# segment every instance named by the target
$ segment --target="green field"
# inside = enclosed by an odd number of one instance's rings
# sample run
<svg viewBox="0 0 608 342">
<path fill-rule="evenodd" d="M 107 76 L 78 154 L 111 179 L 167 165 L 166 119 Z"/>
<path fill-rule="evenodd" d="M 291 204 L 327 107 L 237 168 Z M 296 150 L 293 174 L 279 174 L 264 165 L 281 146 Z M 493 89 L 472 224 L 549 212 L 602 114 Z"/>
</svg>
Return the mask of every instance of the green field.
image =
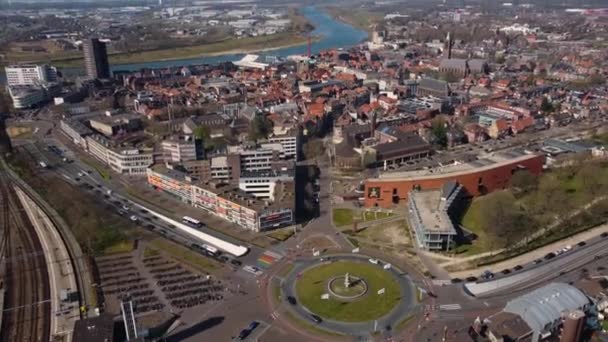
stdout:
<svg viewBox="0 0 608 342">
<path fill-rule="evenodd" d="M 296 290 L 299 302 L 313 313 L 328 319 L 347 322 L 360 322 L 373 320 L 388 314 L 398 303 L 403 295 L 397 282 L 390 273 L 375 265 L 350 261 L 340 261 L 334 263 L 318 266 L 303 273 L 296 283 Z M 350 302 L 342 301 L 332 298 L 323 301 L 320 296 L 327 293 L 327 283 L 331 278 L 344 275 L 347 271 L 350 275 L 365 279 L 368 287 L 367 293 L 363 296 Z M 377 291 L 384 287 L 386 291 L 384 295 L 377 295 Z"/>
<path fill-rule="evenodd" d="M 394 215 L 393 213 L 384 212 L 380 212 L 362 211 L 345 208 L 333 208 L 333 224 L 337 227 L 352 225 L 355 220 L 361 222 L 366 222 L 375 220 L 379 220 L 385 218 L 390 217 Z"/>
<path fill-rule="evenodd" d="M 214 271 L 220 268 L 220 265 L 203 256 L 196 253 L 182 246 L 176 244 L 163 238 L 158 238 L 150 241 L 150 246 L 155 249 L 157 249 L 166 253 L 170 256 L 180 261 L 190 265 L 203 271 L 210 272 Z"/>
</svg>

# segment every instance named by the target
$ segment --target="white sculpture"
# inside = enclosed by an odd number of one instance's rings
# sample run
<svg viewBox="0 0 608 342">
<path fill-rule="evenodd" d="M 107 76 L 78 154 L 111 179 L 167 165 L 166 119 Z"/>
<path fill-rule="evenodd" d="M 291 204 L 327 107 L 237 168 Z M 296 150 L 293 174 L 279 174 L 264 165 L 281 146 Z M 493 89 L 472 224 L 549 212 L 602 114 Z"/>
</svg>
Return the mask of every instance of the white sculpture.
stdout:
<svg viewBox="0 0 608 342">
<path fill-rule="evenodd" d="M 346 273 L 344 283 L 345 288 L 349 288 L 351 284 L 350 280 L 349 273 Z"/>
</svg>

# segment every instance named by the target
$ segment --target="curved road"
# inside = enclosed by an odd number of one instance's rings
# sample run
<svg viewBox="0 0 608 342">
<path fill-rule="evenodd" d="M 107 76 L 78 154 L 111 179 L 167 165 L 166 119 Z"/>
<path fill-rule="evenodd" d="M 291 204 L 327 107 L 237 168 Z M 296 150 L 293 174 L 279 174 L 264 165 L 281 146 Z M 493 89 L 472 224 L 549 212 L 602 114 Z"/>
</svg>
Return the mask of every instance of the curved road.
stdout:
<svg viewBox="0 0 608 342">
<path fill-rule="evenodd" d="M 402 297 L 398 304 L 389 314 L 377 319 L 377 327 L 378 331 L 389 330 L 402 320 L 410 315 L 416 307 L 417 290 L 415 286 L 408 275 L 397 268 L 393 266 L 388 271 L 393 274 L 401 289 Z M 281 286 L 283 297 L 291 296 L 297 298 L 295 287 L 297 274 L 315 266 L 331 263 L 337 261 L 347 260 L 368 263 L 369 256 L 357 255 L 327 255 L 322 258 L 331 260 L 321 261 L 321 258 L 299 259 L 295 261 L 295 266 L 291 271 L 284 279 Z M 324 319 L 325 320 L 317 325 L 322 329 L 341 333 L 346 335 L 368 337 L 374 330 L 375 321 L 351 323 Z M 288 305 L 289 310 L 298 316 L 312 323 L 310 316 L 311 312 L 307 310 L 304 306 L 298 305 Z M 382 266 L 378 265 L 380 271 Z"/>
</svg>

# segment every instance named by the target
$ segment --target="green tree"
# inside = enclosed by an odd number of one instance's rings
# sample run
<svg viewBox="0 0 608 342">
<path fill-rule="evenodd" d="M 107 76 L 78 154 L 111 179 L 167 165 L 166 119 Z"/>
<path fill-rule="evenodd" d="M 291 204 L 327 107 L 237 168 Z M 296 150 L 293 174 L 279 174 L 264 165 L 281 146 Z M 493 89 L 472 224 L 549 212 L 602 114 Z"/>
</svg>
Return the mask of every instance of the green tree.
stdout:
<svg viewBox="0 0 608 342">
<path fill-rule="evenodd" d="M 550 113 L 554 111 L 554 108 L 550 101 L 549 101 L 547 97 L 543 97 L 540 108 L 543 113 Z"/>
<path fill-rule="evenodd" d="M 592 196 L 596 196 L 601 194 L 605 194 L 607 190 L 608 181 L 605 170 L 597 163 L 587 163 L 581 167 L 577 174 L 577 178 L 579 178 L 581 182 L 581 189 L 583 192 Z"/>
<path fill-rule="evenodd" d="M 441 118 L 435 118 L 432 122 L 431 131 L 435 139 L 435 143 L 443 147 L 447 146 L 447 130 L 445 121 Z"/>
<path fill-rule="evenodd" d="M 509 246 L 523 238 L 531 222 L 527 214 L 522 208 L 518 206 L 512 193 L 508 191 L 501 191 L 487 195 L 481 205 L 480 216 L 480 222 L 489 239 L 490 248 L 504 248 Z"/>
<path fill-rule="evenodd" d="M 526 194 L 535 191 L 538 187 L 538 177 L 529 171 L 524 169 L 525 170 L 519 170 L 515 172 L 512 178 L 511 183 L 512 187 L 516 188 L 517 190 L 523 194 Z"/>
<path fill-rule="evenodd" d="M 272 123 L 263 115 L 256 115 L 250 124 L 249 131 L 249 140 L 255 141 L 261 139 L 267 138 L 271 132 L 272 128 Z"/>
<path fill-rule="evenodd" d="M 210 139 L 210 131 L 208 127 L 206 126 L 198 126 L 194 129 L 193 134 L 196 139 L 203 139 L 203 141 L 211 140 Z"/>
<path fill-rule="evenodd" d="M 312 139 L 310 140 L 304 144 L 303 149 L 303 153 L 305 157 L 307 160 L 312 159 L 313 159 L 322 155 L 325 151 L 323 144 L 323 141 L 319 139 Z"/>
</svg>

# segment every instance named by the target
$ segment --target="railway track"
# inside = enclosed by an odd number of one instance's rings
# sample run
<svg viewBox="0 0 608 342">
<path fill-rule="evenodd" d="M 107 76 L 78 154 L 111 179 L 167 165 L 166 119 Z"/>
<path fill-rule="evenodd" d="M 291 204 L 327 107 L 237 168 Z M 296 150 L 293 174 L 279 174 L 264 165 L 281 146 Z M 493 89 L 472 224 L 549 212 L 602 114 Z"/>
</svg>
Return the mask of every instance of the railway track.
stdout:
<svg viewBox="0 0 608 342">
<path fill-rule="evenodd" d="M 39 342 L 50 341 L 51 319 L 50 291 L 49 276 L 46 262 L 39 239 L 23 208 L 3 170 L 0 170 L 0 205 L 3 234 L 2 245 L 2 258 L 0 262 L 4 268 L 2 276 L 5 293 L 2 323 L 0 333 L 0 342 L 24 341 Z"/>
</svg>

